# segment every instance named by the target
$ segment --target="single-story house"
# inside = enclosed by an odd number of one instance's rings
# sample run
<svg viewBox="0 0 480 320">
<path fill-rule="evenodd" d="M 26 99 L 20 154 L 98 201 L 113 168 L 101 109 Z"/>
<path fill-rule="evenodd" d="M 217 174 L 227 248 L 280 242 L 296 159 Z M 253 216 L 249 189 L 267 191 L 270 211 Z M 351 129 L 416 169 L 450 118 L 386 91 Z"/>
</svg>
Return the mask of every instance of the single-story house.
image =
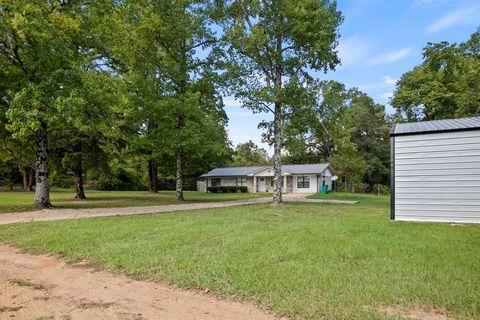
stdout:
<svg viewBox="0 0 480 320">
<path fill-rule="evenodd" d="M 247 186 L 249 192 L 253 193 L 260 192 L 273 192 L 273 182 L 274 170 L 272 166 L 254 166 L 252 167 L 234 167 L 216 168 L 201 176 L 205 181 L 204 191 L 211 186 Z M 304 193 L 311 193 L 320 192 L 323 185 L 327 185 L 330 191 L 332 187 L 332 179 L 333 171 L 329 163 L 320 163 L 318 164 L 292 165 L 282 165 L 282 178 L 283 192 Z"/>
<path fill-rule="evenodd" d="M 463 223 L 480 223 L 480 117 L 443 120 L 396 124 L 391 131 L 391 220 L 416 221 L 456 222 Z"/>
</svg>

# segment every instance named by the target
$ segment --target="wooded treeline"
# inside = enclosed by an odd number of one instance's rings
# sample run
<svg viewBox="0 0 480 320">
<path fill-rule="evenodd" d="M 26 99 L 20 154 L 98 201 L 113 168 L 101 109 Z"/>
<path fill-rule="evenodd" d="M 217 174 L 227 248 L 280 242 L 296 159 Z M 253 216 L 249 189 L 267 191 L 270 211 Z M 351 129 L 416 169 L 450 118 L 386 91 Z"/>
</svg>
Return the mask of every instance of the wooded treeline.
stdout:
<svg viewBox="0 0 480 320">
<path fill-rule="evenodd" d="M 458 115 L 472 113 L 478 100 L 478 31 L 468 44 L 458 46 L 445 43 L 428 46 L 425 50 L 425 62 L 401 79 L 392 105 L 401 111 L 395 118 L 388 117 L 383 106 L 358 90 L 333 81 L 319 81 L 313 72 L 333 70 L 340 62 L 337 54 L 338 30 L 342 17 L 334 1 L 252 0 L 211 1 L 205 0 L 114 0 L 84 1 L 78 0 L 0 1 L 0 131 L 1 145 L 0 178 L 4 184 L 23 183 L 25 191 L 35 190 L 35 207 L 50 207 L 49 189 L 52 184 L 61 187 L 71 186 L 73 177 L 76 198 L 85 198 L 84 185 L 106 190 L 144 190 L 175 189 L 177 200 L 182 201 L 184 188 L 194 188 L 195 178 L 215 166 L 273 163 L 276 172 L 274 203 L 281 203 L 281 163 L 306 163 L 330 161 L 340 177 L 346 177 L 358 191 L 373 191 L 375 186 L 388 184 L 388 132 L 391 122 L 419 116 L 418 106 L 422 106 L 426 119 L 436 117 L 442 104 L 461 110 Z M 264 140 L 274 147 L 273 157 L 250 142 L 232 148 L 226 129 L 228 120 L 221 97 L 232 95 L 253 112 L 272 112 L 274 121 L 260 124 L 265 130 Z M 427 107 L 438 96 L 421 99 L 413 92 L 419 81 L 435 80 L 440 72 L 446 86 L 461 72 L 463 78 L 457 96 L 432 103 L 432 114 Z M 432 92 L 427 86 L 423 92 Z"/>
</svg>

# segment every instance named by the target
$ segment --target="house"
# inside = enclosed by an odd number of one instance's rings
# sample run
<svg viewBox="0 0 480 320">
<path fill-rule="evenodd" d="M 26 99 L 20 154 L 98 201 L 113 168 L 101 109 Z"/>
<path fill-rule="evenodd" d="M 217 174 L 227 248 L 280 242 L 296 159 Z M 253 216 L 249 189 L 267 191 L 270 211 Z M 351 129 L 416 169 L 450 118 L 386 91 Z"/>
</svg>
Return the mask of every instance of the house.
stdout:
<svg viewBox="0 0 480 320">
<path fill-rule="evenodd" d="M 211 186 L 247 186 L 249 192 L 255 193 L 258 192 L 273 192 L 273 182 L 274 170 L 272 166 L 254 166 L 252 167 L 234 167 L 216 168 L 201 176 L 205 181 L 205 189 Z M 332 182 L 331 178 L 333 174 L 330 164 L 326 163 L 321 164 L 289 165 L 282 165 L 282 178 L 283 192 L 304 193 L 311 193 L 320 192 L 323 185 L 327 185 L 330 191 L 332 186 Z"/>
<path fill-rule="evenodd" d="M 444 120 L 397 124 L 391 129 L 391 219 L 406 221 L 426 221 L 472 223 L 480 223 L 480 117 Z"/>
</svg>

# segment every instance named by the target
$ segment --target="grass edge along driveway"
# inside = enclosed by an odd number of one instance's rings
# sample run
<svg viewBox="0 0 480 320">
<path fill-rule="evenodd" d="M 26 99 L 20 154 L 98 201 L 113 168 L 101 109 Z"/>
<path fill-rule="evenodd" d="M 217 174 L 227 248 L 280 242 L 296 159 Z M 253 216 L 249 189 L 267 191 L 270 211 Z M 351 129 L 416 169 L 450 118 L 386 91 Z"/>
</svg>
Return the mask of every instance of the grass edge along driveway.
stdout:
<svg viewBox="0 0 480 320">
<path fill-rule="evenodd" d="M 456 319 L 480 319 L 480 264 L 480 225 L 452 226 L 447 224 L 405 223 L 388 221 L 388 199 L 384 197 L 368 197 L 356 205 L 306 204 L 289 204 L 276 208 L 266 205 L 141 216 L 100 218 L 71 221 L 45 222 L 0 226 L 0 240 L 36 252 L 51 252 L 71 261 L 86 259 L 96 266 L 111 271 L 121 271 L 134 278 L 155 280 L 195 289 L 209 289 L 218 296 L 236 296 L 262 305 L 278 314 L 308 319 L 390 319 L 378 311 L 379 306 L 399 306 L 406 309 L 436 310 Z"/>
<path fill-rule="evenodd" d="M 51 192 L 51 198 L 54 208 L 79 209 L 104 208 L 123 207 L 164 205 L 177 204 L 174 191 L 161 191 L 157 193 L 152 193 L 145 191 L 106 191 L 90 190 L 86 191 L 87 196 L 87 200 L 75 200 L 73 191 L 66 189 L 56 189 Z M 33 206 L 34 192 L 0 192 L 0 213 L 20 212 L 36 210 Z M 215 194 L 195 191 L 185 191 L 185 203 L 214 202 L 236 200 L 252 199 L 271 196 L 271 194 L 228 193 L 219 193 Z"/>
</svg>

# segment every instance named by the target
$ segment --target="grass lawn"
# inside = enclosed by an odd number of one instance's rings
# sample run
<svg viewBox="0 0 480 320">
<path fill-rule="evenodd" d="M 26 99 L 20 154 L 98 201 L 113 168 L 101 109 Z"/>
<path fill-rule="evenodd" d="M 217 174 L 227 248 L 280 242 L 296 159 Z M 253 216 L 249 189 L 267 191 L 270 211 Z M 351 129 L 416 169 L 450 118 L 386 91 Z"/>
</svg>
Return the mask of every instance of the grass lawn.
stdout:
<svg viewBox="0 0 480 320">
<path fill-rule="evenodd" d="M 316 193 L 306 197 L 312 199 L 325 199 L 344 200 L 348 200 L 364 202 L 371 204 L 381 204 L 381 203 L 385 204 L 385 201 L 388 201 L 388 197 L 382 196 L 377 196 L 369 194 L 360 194 L 340 192 L 330 192 L 326 194 Z"/>
<path fill-rule="evenodd" d="M 0 227 L 0 240 L 36 252 L 52 252 L 70 261 L 87 258 L 95 266 L 109 270 L 119 270 L 133 277 L 173 283 L 188 288 L 208 289 L 220 296 L 234 295 L 263 305 L 277 313 L 301 318 L 316 319 L 392 319 L 377 313 L 376 308 L 381 305 L 386 306 L 443 310 L 456 319 L 480 319 L 480 225 L 455 226 L 440 224 L 389 222 L 388 197 L 362 196 L 359 204 L 351 205 L 297 203 L 274 208 L 265 204 L 253 206 L 140 216 L 116 217 L 8 225 Z"/>
<path fill-rule="evenodd" d="M 116 207 L 141 206 L 175 204 L 175 191 L 162 191 L 156 194 L 143 191 L 106 191 L 86 190 L 87 200 L 75 200 L 73 190 L 57 189 L 51 192 L 51 201 L 54 206 L 60 208 L 93 208 Z M 33 210 L 34 192 L 0 192 L 0 213 Z M 186 202 L 202 202 L 247 199 L 255 197 L 272 196 L 265 194 L 233 193 L 220 193 L 216 194 L 192 191 L 185 191 L 185 196 Z"/>
</svg>

